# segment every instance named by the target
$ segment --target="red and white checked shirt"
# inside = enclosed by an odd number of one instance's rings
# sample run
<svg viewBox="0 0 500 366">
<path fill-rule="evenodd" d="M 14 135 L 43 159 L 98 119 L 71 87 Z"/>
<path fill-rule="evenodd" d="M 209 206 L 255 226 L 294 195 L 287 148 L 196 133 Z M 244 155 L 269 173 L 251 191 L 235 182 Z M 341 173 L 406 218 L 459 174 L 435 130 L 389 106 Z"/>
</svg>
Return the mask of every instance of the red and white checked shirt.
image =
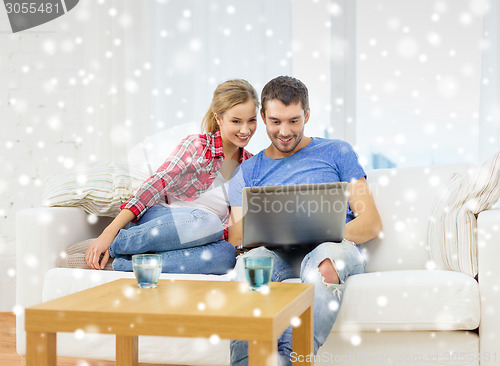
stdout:
<svg viewBox="0 0 500 366">
<path fill-rule="evenodd" d="M 220 169 L 224 159 L 223 146 L 220 131 L 211 134 L 189 135 L 180 143 L 166 160 L 158 169 L 156 173 L 146 180 L 136 194 L 126 202 L 121 205 L 121 209 L 130 209 L 136 216 L 135 222 L 151 207 L 164 200 L 169 203 L 169 197 L 174 197 L 179 200 L 191 201 L 197 198 L 211 186 Z M 229 220 L 229 207 L 223 220 L 224 232 L 223 239 L 227 239 L 227 228 Z M 242 149 L 240 163 L 252 156 L 248 151 Z"/>
</svg>

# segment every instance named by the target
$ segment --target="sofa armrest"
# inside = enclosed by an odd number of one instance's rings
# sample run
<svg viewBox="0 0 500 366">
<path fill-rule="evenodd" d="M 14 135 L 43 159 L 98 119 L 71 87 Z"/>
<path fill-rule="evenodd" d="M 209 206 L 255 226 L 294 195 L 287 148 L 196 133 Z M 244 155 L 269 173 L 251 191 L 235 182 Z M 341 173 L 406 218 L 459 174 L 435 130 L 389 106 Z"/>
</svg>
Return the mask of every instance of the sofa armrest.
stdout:
<svg viewBox="0 0 500 366">
<path fill-rule="evenodd" d="M 500 209 L 492 209 L 480 213 L 478 217 L 478 276 L 481 300 L 481 321 L 479 330 L 480 338 L 480 347 L 481 357 L 490 357 L 492 360 L 493 354 L 500 356 L 500 247 Z"/>
<path fill-rule="evenodd" d="M 35 208 L 19 210 L 16 216 L 16 265 L 17 269 L 16 304 L 17 308 L 16 312 L 17 350 L 19 354 L 25 355 L 24 308 L 40 303 L 42 299 L 43 279 L 46 272 L 55 266 L 56 259 L 62 251 L 69 246 L 80 241 L 98 236 L 111 219 L 106 217 L 89 217 L 82 209 L 73 207 L 53 207 L 49 208 Z"/>
</svg>

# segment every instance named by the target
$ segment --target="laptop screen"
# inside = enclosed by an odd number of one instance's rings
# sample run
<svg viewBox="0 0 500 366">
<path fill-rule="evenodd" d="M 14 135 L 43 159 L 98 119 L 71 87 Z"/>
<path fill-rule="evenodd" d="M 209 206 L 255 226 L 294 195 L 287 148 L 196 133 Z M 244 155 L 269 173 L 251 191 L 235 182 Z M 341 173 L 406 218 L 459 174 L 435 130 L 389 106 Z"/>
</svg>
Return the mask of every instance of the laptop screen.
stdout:
<svg viewBox="0 0 500 366">
<path fill-rule="evenodd" d="M 267 247 L 273 247 L 311 245 L 317 245 L 324 242 L 339 242 L 343 240 L 346 216 L 348 184 L 347 182 L 308 184 L 279 186 L 246 187 L 243 191 L 243 225 L 242 242 L 243 246 L 248 247 L 263 245 Z"/>
</svg>

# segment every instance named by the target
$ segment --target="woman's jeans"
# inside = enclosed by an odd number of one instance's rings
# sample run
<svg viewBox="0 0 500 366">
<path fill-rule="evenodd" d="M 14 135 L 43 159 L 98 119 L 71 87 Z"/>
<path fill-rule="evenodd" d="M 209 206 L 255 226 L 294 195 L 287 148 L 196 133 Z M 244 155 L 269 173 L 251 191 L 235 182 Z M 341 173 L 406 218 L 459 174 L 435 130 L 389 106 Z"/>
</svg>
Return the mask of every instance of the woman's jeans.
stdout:
<svg viewBox="0 0 500 366">
<path fill-rule="evenodd" d="M 322 243 L 309 252 L 298 249 L 293 249 L 288 251 L 278 250 L 271 251 L 263 247 L 256 248 L 239 257 L 235 269 L 235 281 L 245 281 L 244 267 L 242 258 L 246 256 L 270 256 L 274 257 L 273 273 L 271 278 L 272 282 L 280 282 L 287 279 L 300 276 L 301 282 L 314 284 L 315 289 L 314 310 L 314 350 L 315 354 L 329 335 L 338 313 L 346 286 L 345 281 L 347 276 L 364 273 L 366 262 L 358 247 L 352 242 L 345 240 L 340 243 Z M 278 340 L 279 366 L 292 365 L 292 328 L 290 325 Z M 239 366 L 248 365 L 248 345 L 246 341 L 231 341 L 231 366 Z M 318 269 L 319 264 L 326 259 L 331 259 L 339 277 L 341 284 L 331 284 L 325 282 Z"/>
<path fill-rule="evenodd" d="M 152 206 L 136 223 L 132 223 L 125 229 L 120 230 L 109 249 L 111 257 L 115 258 L 113 262 L 113 269 L 121 271 L 132 271 L 132 263 L 131 258 L 132 254 L 153 253 L 162 255 L 162 272 L 175 273 L 224 274 L 234 267 L 236 260 L 236 251 L 230 243 L 221 239 L 223 235 L 223 226 L 220 220 L 215 214 L 199 209 L 184 207 L 176 207 Z"/>
</svg>

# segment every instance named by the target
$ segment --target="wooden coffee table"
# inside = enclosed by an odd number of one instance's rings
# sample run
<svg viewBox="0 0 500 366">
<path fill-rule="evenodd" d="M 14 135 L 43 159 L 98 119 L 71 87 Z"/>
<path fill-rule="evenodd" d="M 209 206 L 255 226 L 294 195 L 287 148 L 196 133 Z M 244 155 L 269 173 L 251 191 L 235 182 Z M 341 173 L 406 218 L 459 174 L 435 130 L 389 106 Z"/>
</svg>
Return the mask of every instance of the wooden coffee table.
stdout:
<svg viewBox="0 0 500 366">
<path fill-rule="evenodd" d="M 271 283 L 269 294 L 250 291 L 244 282 L 218 281 L 160 280 L 156 289 L 138 289 L 135 279 L 121 279 L 41 304 L 26 309 L 26 321 L 27 343 L 26 362 L 28 366 L 47 366 L 56 365 L 56 332 L 74 332 L 79 329 L 93 333 L 116 334 L 116 366 L 138 365 L 138 335 L 192 337 L 215 337 L 249 341 L 249 365 L 264 366 L 271 356 L 272 364 L 277 365 L 277 340 L 283 331 L 292 323 L 301 325 L 293 327 L 293 351 L 305 357 L 295 357 L 306 361 L 296 365 L 313 365 L 308 356 L 313 354 L 313 312 L 314 288 L 312 284 L 294 283 Z"/>
</svg>

